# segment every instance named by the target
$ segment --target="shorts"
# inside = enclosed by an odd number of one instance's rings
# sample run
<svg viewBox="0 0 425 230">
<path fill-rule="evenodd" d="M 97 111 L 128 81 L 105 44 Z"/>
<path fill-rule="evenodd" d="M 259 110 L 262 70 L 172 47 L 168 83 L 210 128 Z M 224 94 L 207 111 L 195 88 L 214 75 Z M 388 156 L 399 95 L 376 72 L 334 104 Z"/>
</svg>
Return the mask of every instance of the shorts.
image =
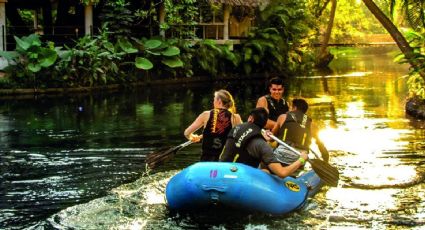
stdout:
<svg viewBox="0 0 425 230">
<path fill-rule="evenodd" d="M 282 145 L 280 145 L 275 149 L 274 150 L 274 154 L 279 162 L 285 165 L 289 165 L 296 161 L 300 158 L 300 155 L 294 152 Z"/>
</svg>

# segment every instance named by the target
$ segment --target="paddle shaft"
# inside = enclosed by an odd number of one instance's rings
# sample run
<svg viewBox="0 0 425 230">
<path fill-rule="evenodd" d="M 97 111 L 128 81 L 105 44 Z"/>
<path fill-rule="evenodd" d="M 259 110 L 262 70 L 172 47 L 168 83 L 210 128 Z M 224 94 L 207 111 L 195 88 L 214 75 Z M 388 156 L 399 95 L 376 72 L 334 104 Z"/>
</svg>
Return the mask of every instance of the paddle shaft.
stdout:
<svg viewBox="0 0 425 230">
<path fill-rule="evenodd" d="M 292 151 L 301 156 L 301 153 L 294 148 L 289 145 L 281 140 L 275 136 L 273 135 L 269 135 L 272 139 L 278 142 L 278 143 L 283 145 Z M 315 158 L 319 158 L 318 154 L 311 149 L 309 150 L 317 157 Z"/>
<path fill-rule="evenodd" d="M 312 165 L 313 169 L 322 180 L 327 184 L 331 186 L 337 186 L 339 178 L 339 174 L 338 170 L 327 163 L 319 159 L 308 159 L 307 161 Z M 301 153 L 294 148 L 289 145 L 275 136 L 270 134 L 269 136 L 274 140 L 286 147 L 295 153 L 301 156 Z M 266 132 L 263 129 L 262 132 Z"/>
<path fill-rule="evenodd" d="M 178 148 L 179 149 L 183 148 L 193 143 L 195 143 L 190 140 L 187 141 L 179 145 Z"/>
<path fill-rule="evenodd" d="M 286 147 L 295 153 L 301 156 L 301 153 L 297 150 L 281 140 L 275 136 L 274 135 L 268 134 L 268 136 L 269 136 L 274 140 L 280 144 Z M 263 130 L 262 132 L 264 132 Z"/>
</svg>

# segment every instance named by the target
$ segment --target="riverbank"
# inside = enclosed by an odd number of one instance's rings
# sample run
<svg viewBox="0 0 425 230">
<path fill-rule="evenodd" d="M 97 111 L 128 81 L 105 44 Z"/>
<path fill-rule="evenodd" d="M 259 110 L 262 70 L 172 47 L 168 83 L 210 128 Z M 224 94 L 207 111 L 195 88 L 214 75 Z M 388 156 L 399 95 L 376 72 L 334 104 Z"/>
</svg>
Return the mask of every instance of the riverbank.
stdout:
<svg viewBox="0 0 425 230">
<path fill-rule="evenodd" d="M 189 84 L 204 84 L 212 82 L 229 81 L 235 81 L 258 80 L 267 79 L 267 74 L 256 74 L 258 75 L 244 76 L 225 76 L 212 78 L 207 76 L 191 77 L 169 79 L 151 80 L 147 80 L 139 82 L 128 84 L 115 84 L 100 86 L 89 87 L 61 88 L 27 88 L 5 89 L 0 89 L 0 99 L 6 97 L 22 96 L 43 95 L 43 94 L 50 95 L 62 95 L 79 93 L 102 92 L 106 91 L 111 92 L 117 91 L 128 88 L 145 86 L 158 85 L 177 85 L 182 86 Z"/>
</svg>

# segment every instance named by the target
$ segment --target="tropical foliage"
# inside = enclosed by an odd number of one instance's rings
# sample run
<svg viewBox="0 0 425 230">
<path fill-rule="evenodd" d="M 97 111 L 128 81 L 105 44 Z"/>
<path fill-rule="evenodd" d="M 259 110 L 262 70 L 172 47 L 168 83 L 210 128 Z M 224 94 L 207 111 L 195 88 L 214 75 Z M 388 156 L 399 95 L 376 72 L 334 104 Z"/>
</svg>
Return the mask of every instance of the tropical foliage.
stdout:
<svg viewBox="0 0 425 230">
<path fill-rule="evenodd" d="M 283 38 L 279 35 L 279 31 L 275 28 L 268 28 L 264 29 L 257 29 L 250 33 L 246 41 L 243 42 L 242 47 L 242 67 L 245 73 L 249 74 L 253 72 L 279 72 L 284 71 L 285 67 L 285 54 L 288 54 L 283 51 L 281 44 L 283 44 Z"/>
<path fill-rule="evenodd" d="M 386 32 L 361 1 L 355 0 L 337 0 L 337 12 L 335 15 L 334 23 L 331 36 L 331 43 L 351 43 L 368 42 L 366 35 L 369 34 L 382 34 Z M 309 8 L 312 13 L 317 19 L 317 33 L 322 33 L 329 20 L 330 14 L 330 6 L 329 1 L 308 1 Z"/>
<path fill-rule="evenodd" d="M 292 1 L 273 1 L 263 10 L 259 12 L 258 23 L 257 27 L 250 33 L 247 40 L 242 43 L 242 63 L 245 73 L 251 73 L 253 69 L 257 72 L 285 72 L 289 73 L 298 70 L 303 67 L 304 62 L 303 58 L 310 54 L 301 48 L 308 44 L 308 36 L 311 31 L 312 26 L 311 15 L 308 13 L 306 1 L 290 0 Z"/>
<path fill-rule="evenodd" d="M 159 39 L 133 39 L 131 43 L 125 36 L 120 38 L 112 44 L 107 27 L 104 27 L 98 36 L 91 37 L 87 36 L 80 39 L 74 47 L 63 50 L 52 43 L 45 45 L 40 41 L 39 36 L 34 34 L 27 37 L 19 38 L 16 37 L 17 45 L 16 51 L 12 52 L 2 52 L 0 55 L 6 58 L 9 64 L 5 71 L 7 78 L 17 83 L 15 84 L 2 84 L 5 85 L 15 85 L 18 87 L 32 87 L 36 88 L 53 87 L 69 87 L 92 86 L 136 81 L 136 74 L 128 74 L 128 72 L 136 72 L 136 68 L 144 70 L 150 70 L 155 66 L 162 71 L 167 71 L 173 73 L 173 69 L 183 67 L 183 63 L 180 58 L 180 50 L 179 48 Z"/>
<path fill-rule="evenodd" d="M 79 40 L 75 47 L 68 49 L 58 62 L 56 70 L 57 71 L 56 75 L 58 78 L 62 77 L 66 84 L 72 86 L 85 86 L 102 85 L 116 82 L 117 75 L 123 75 L 122 71 L 119 67 L 119 64 L 126 54 L 137 52 L 136 50 L 129 50 L 123 49 L 120 42 L 115 45 L 109 41 L 107 32 L 103 31 L 101 34 L 92 38 L 87 36 Z"/>
<path fill-rule="evenodd" d="M 99 17 L 102 21 L 102 22 L 107 24 L 109 30 L 113 35 L 110 37 L 116 40 L 119 37 L 128 37 L 132 32 L 132 28 L 135 22 L 136 18 L 135 14 L 129 9 L 129 3 L 125 0 L 120 0 L 116 1 L 106 1 L 102 7 L 102 11 Z"/>
<path fill-rule="evenodd" d="M 194 61 L 195 62 L 195 66 L 199 66 L 198 72 L 205 73 L 209 75 L 216 76 L 220 74 L 224 75 L 226 73 L 233 72 L 232 70 L 238 66 L 239 62 L 239 58 L 238 54 L 231 51 L 231 45 L 223 44 L 225 45 L 217 45 L 215 41 L 211 40 L 206 40 L 198 42 L 197 46 L 197 54 Z"/>
<path fill-rule="evenodd" d="M 401 24 L 395 19 L 404 18 L 410 29 L 405 32 L 403 36 L 394 36 L 397 44 L 405 39 L 409 43 L 398 45 L 403 53 L 397 57 L 396 60 L 402 63 L 408 63 L 411 65 L 408 82 L 409 92 L 410 97 L 416 97 L 421 100 L 425 100 L 425 95 L 424 91 L 425 85 L 425 13 L 425 3 L 421 0 L 387 0 L 388 5 L 387 9 L 389 16 L 394 24 L 396 23 Z M 390 33 L 394 33 L 391 30 Z"/>
<path fill-rule="evenodd" d="M 32 35 L 21 37 L 23 38 L 14 37 L 16 42 L 16 49 L 12 52 L 1 52 L 0 55 L 4 57 L 8 62 L 8 66 L 5 70 L 10 74 L 9 78 L 18 84 L 27 85 L 37 85 L 41 82 L 45 82 L 49 80 L 48 77 L 42 74 L 43 71 L 48 69 L 57 61 L 59 49 L 55 48 L 53 43 L 43 44 L 37 35 L 33 34 Z"/>
<path fill-rule="evenodd" d="M 317 31 L 321 31 L 329 15 L 327 1 L 297 0 L 272 0 L 265 8 L 245 10 L 241 8 L 234 8 L 235 13 L 248 14 L 256 18 L 254 27 L 250 31 L 247 38 L 241 41 L 241 45 L 219 44 L 211 40 L 198 40 L 197 25 L 199 21 L 211 21 L 213 17 L 221 21 L 223 4 L 210 4 L 205 1 L 192 0 L 176 1 L 178 0 L 152 1 L 142 9 L 132 9 L 133 0 L 115 0 L 113 1 L 81 1 L 85 4 L 93 3 L 102 8 L 100 18 L 104 23 L 98 35 L 77 40 L 75 46 L 60 48 L 51 43 L 42 42 L 38 36 L 32 35 L 16 39 L 18 45 L 15 52 L 1 54 L 8 59 L 10 66 L 7 71 L 8 80 L 22 86 L 41 87 L 67 87 L 90 86 L 129 82 L 144 80 L 148 76 L 157 78 L 182 77 L 197 75 L 219 76 L 238 74 L 272 73 L 289 74 L 312 68 L 312 44 L 318 41 Z M 347 38 L 356 39 L 366 30 L 383 31 L 376 21 L 366 20 L 370 14 L 362 4 L 354 0 L 338 0 L 338 11 L 333 32 L 333 41 L 347 41 Z M 167 21 L 160 26 L 172 40 L 161 37 L 139 37 L 134 29 L 141 20 L 151 20 L 149 25 L 159 25 L 157 12 L 160 2 L 165 8 Z M 416 0 L 400 0 L 399 7 L 405 6 L 401 2 L 410 2 L 409 7 L 403 8 L 408 21 L 418 25 L 423 14 L 412 9 L 412 2 L 418 4 Z M 414 50 L 417 60 L 423 58 L 419 43 Z M 424 36 L 421 32 L 416 31 L 416 35 Z M 392 9 L 385 9 L 384 12 L 390 13 Z M 412 73 L 420 71 L 416 67 Z M 322 20 L 318 25 L 317 17 Z M 389 6 L 393 1 L 387 0 Z M 383 0 L 380 5 L 385 5 Z"/>
<path fill-rule="evenodd" d="M 272 1 L 269 6 L 256 12 L 250 10 L 249 14 L 258 18 L 256 26 L 249 34 L 248 38 L 239 45 L 219 44 L 212 40 L 197 40 L 196 23 L 200 21 L 211 21 L 215 14 L 216 20 L 220 20 L 223 4 L 210 5 L 203 1 L 191 0 L 180 1 L 168 0 L 163 2 L 166 13 L 166 23 L 162 24 L 162 29 L 170 35 L 178 36 L 169 40 L 159 37 L 137 37 L 133 31 L 136 20 L 152 19 L 158 24 L 158 18 L 153 9 L 158 10 L 158 4 L 136 11 L 130 9 L 130 0 L 96 1 L 97 6 L 102 6 L 100 17 L 104 23 L 98 35 L 77 40 L 73 47 L 59 48 L 48 42 L 44 46 L 37 35 L 32 35 L 28 38 L 15 38 L 19 41 L 30 39 L 29 43 L 38 48 L 18 49 L 10 54 L 4 52 L 3 57 L 9 55 L 10 65 L 7 72 L 8 79 L 18 82 L 19 87 L 69 87 L 92 86 L 131 82 L 146 79 L 146 76 L 159 78 L 200 75 L 219 76 L 237 74 L 248 74 L 273 72 L 280 73 L 289 73 L 300 69 L 305 58 L 311 24 L 311 17 L 306 9 L 306 0 Z M 56 57 L 51 59 L 43 58 L 48 54 Z M 43 84 L 36 83 L 36 80 L 42 80 Z M 197 6 L 203 12 L 200 16 Z M 196 40 L 186 40 L 188 37 Z M 38 41 L 33 43 L 31 39 Z"/>
<path fill-rule="evenodd" d="M 396 24 L 402 26 L 404 21 L 409 25 L 411 29 L 419 31 L 425 27 L 425 4 L 423 0 L 386 0 L 387 8 L 393 22 L 394 20 Z"/>
<path fill-rule="evenodd" d="M 425 100 L 425 80 L 420 74 L 421 71 L 425 71 L 425 29 L 423 29 L 422 32 L 418 32 L 411 30 L 406 33 L 406 37 L 414 50 L 414 58 L 420 63 L 416 66 L 413 66 L 410 70 L 410 76 L 407 82 L 409 90 L 409 97 L 418 97 L 423 100 Z M 401 63 L 404 63 L 408 62 L 403 54 L 401 54 L 395 59 Z"/>
<path fill-rule="evenodd" d="M 184 65 L 179 57 L 180 53 L 180 49 L 178 47 L 171 45 L 166 41 L 158 39 L 145 39 L 145 38 L 141 40 L 135 39 L 139 52 L 143 55 L 136 57 L 135 62 L 137 68 L 145 70 L 149 70 L 153 68 L 155 62 L 160 66 L 171 68 L 176 68 L 181 67 Z"/>
<path fill-rule="evenodd" d="M 180 54 L 179 56 L 180 60 L 185 64 L 180 68 L 173 68 L 171 71 L 174 77 L 192 77 L 194 74 L 194 67 L 193 62 L 194 64 L 194 58 L 198 55 L 195 48 L 193 43 L 190 41 L 183 39 L 168 39 L 167 42 L 171 45 L 178 47 L 180 50 Z"/>
<path fill-rule="evenodd" d="M 195 38 L 196 36 L 193 26 L 199 21 L 199 14 L 197 0 L 178 0 L 180 1 L 172 0 L 164 0 L 165 8 L 166 13 L 167 11 L 165 23 L 161 25 L 163 30 L 168 30 L 172 29 L 171 33 L 173 33 L 173 37 L 182 38 Z"/>
</svg>

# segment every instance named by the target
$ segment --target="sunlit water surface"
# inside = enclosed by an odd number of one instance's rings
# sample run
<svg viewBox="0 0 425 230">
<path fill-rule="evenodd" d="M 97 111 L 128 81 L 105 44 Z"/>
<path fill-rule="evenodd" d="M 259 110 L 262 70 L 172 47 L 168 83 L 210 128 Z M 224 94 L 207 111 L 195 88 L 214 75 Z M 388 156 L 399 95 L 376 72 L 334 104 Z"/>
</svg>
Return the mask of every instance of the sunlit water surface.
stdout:
<svg viewBox="0 0 425 230">
<path fill-rule="evenodd" d="M 244 120 L 248 111 L 255 106 L 256 99 L 265 92 L 263 82 L 217 82 L 210 86 L 186 85 L 175 87 L 152 87 L 148 89 L 138 89 L 127 93 L 58 98 L 39 98 L 24 100 L 3 100 L 0 105 L 1 177 L 0 228 L 13 229 L 27 228 L 32 229 L 53 228 L 66 229 L 290 229 L 425 229 L 424 175 L 425 147 L 424 123 L 405 116 L 404 109 L 406 90 L 405 79 L 400 78 L 407 73 L 407 67 L 392 63 L 395 48 L 372 47 L 338 52 L 337 57 L 331 64 L 332 71 L 308 77 L 301 76 L 289 82 L 286 88 L 289 99 L 300 95 L 310 102 L 309 113 L 321 128 L 320 135 L 331 152 L 331 164 L 340 169 L 341 177 L 339 188 L 323 188 L 302 210 L 283 216 L 273 216 L 257 214 L 250 215 L 234 213 L 206 213 L 187 214 L 170 212 L 167 208 L 164 192 L 167 181 L 181 169 L 197 161 L 199 157 L 199 145 L 192 145 L 178 152 L 175 157 L 154 171 L 147 170 L 144 163 L 145 155 L 165 145 L 175 145 L 183 142 L 182 130 L 201 112 L 211 107 L 213 90 L 226 87 L 234 94 L 238 108 Z"/>
</svg>

